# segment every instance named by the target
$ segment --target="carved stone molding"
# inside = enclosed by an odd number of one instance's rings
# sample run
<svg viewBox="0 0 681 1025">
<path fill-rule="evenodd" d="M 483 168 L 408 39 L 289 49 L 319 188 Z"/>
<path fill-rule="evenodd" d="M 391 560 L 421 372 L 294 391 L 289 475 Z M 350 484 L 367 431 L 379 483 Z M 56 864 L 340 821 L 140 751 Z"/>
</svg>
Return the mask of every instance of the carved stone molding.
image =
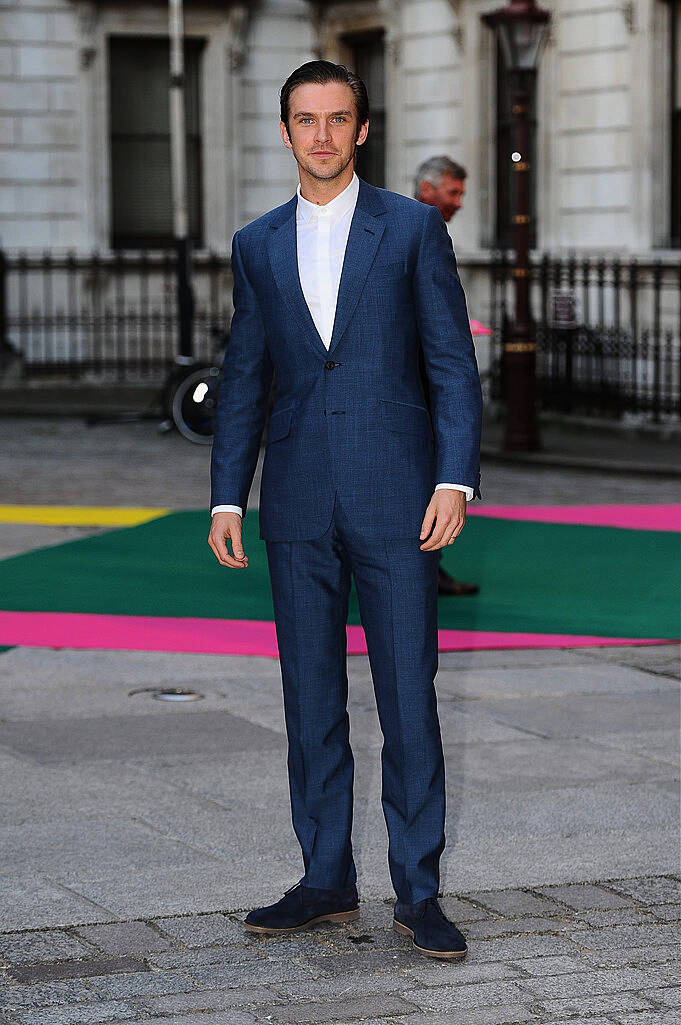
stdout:
<svg viewBox="0 0 681 1025">
<path fill-rule="evenodd" d="M 227 22 L 230 39 L 228 46 L 228 54 L 231 68 L 234 72 L 240 69 L 244 61 L 246 50 L 246 40 L 251 18 L 252 8 L 248 5 L 239 4 L 230 7 Z"/>
</svg>

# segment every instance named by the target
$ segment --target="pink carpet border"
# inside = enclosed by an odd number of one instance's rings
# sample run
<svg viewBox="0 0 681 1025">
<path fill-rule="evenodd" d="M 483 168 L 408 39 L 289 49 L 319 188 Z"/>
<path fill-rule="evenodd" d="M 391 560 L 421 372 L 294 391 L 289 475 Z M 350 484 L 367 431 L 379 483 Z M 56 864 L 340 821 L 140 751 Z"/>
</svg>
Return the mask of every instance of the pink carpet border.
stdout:
<svg viewBox="0 0 681 1025">
<path fill-rule="evenodd" d="M 681 530 L 681 506 L 674 504 L 660 504 L 544 506 L 489 505 L 473 503 L 467 508 L 470 515 L 539 522 L 610 527 L 629 529 L 677 532 Z"/>
<path fill-rule="evenodd" d="M 265 621 L 104 615 L 95 614 L 23 612 L 0 612 L 0 645 L 56 648 L 175 652 L 278 657 L 274 622 Z M 439 647 L 441 651 L 637 645 L 674 643 L 668 640 L 605 637 L 582 635 L 453 630 L 439 630 Z M 367 649 L 362 626 L 349 625 L 347 629 L 349 654 L 365 654 Z"/>
</svg>

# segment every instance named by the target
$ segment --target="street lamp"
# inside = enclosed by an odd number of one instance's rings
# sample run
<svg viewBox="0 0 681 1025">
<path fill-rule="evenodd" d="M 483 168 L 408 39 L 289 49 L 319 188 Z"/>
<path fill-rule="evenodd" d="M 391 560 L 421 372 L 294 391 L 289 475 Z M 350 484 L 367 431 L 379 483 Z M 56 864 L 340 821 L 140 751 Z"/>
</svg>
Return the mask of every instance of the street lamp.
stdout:
<svg viewBox="0 0 681 1025">
<path fill-rule="evenodd" d="M 193 362 L 193 294 L 191 282 L 191 245 L 188 220 L 185 110 L 184 35 L 183 0 L 169 0 L 170 74 L 169 108 L 170 117 L 171 171 L 174 234 L 176 254 L 178 325 L 178 352 L 174 360 L 178 366 L 191 366 Z"/>
<path fill-rule="evenodd" d="M 513 85 L 512 111 L 513 117 L 511 152 L 503 156 L 510 161 L 513 173 L 515 262 L 512 273 L 515 283 L 515 311 L 513 324 L 504 345 L 504 361 L 507 414 L 504 446 L 507 450 L 530 451 L 539 448 L 536 408 L 536 352 L 532 334 L 529 299 L 530 283 L 529 250 L 530 235 L 529 178 L 531 167 L 529 148 L 529 127 L 530 77 L 535 71 L 550 18 L 549 13 L 536 7 L 535 0 L 508 0 L 508 5 L 482 17 L 495 32 Z"/>
</svg>

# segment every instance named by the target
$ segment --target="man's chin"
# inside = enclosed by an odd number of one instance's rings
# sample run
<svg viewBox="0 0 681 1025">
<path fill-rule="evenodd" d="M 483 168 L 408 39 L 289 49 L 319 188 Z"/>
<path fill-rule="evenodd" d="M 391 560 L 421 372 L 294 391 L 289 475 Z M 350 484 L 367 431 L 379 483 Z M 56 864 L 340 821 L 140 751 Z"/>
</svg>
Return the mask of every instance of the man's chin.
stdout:
<svg viewBox="0 0 681 1025">
<path fill-rule="evenodd" d="M 346 168 L 349 161 L 337 158 L 334 162 L 312 161 L 298 161 L 301 167 L 312 177 L 317 180 L 322 181 L 332 180 L 340 176 Z"/>
</svg>

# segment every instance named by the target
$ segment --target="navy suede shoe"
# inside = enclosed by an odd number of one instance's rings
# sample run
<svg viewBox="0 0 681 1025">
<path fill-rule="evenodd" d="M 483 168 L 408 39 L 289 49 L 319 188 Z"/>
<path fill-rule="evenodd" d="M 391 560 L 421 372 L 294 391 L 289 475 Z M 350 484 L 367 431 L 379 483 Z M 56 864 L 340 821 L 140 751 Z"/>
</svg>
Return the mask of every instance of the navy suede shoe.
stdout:
<svg viewBox="0 0 681 1025">
<path fill-rule="evenodd" d="M 287 891 L 282 899 L 273 905 L 251 911 L 245 919 L 245 927 L 254 932 L 288 933 L 305 929 L 318 922 L 326 921 L 336 923 L 353 921 L 359 917 L 357 889 L 354 884 L 341 890 L 320 889 L 307 887 L 300 883 Z"/>
<path fill-rule="evenodd" d="M 411 936 L 414 949 L 428 957 L 450 960 L 465 958 L 468 948 L 464 937 L 454 924 L 448 920 L 442 911 L 436 898 L 429 898 L 415 904 L 405 904 L 397 901 L 395 905 L 393 927 L 396 932 Z"/>
</svg>

